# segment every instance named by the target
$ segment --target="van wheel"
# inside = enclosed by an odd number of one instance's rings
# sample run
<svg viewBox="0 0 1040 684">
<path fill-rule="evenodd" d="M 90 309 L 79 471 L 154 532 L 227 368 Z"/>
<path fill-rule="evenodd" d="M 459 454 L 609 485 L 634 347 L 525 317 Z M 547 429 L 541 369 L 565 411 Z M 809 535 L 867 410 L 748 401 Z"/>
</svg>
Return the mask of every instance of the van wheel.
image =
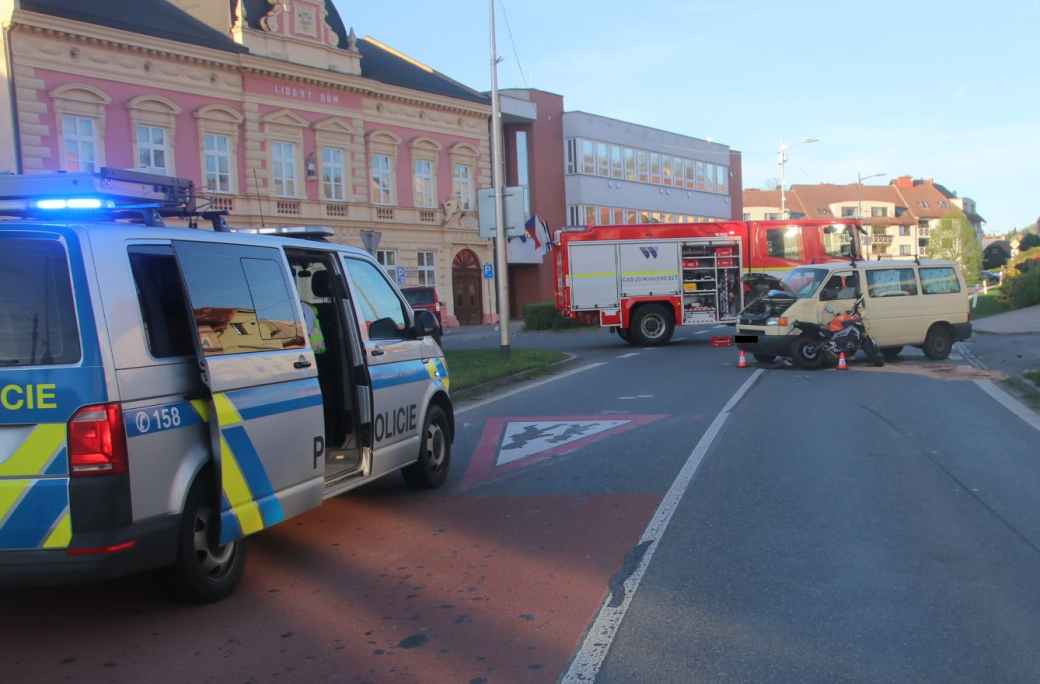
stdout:
<svg viewBox="0 0 1040 684">
<path fill-rule="evenodd" d="M 801 368 L 807 370 L 815 370 L 821 367 L 823 363 L 824 357 L 823 351 L 817 347 L 815 342 L 808 337 L 801 337 L 797 339 L 792 347 L 792 359 L 795 364 Z"/>
<path fill-rule="evenodd" d="M 663 345 L 671 338 L 674 331 L 674 318 L 671 312 L 661 304 L 647 304 L 638 308 L 633 316 L 630 334 L 633 342 L 638 346 L 647 347 Z"/>
<path fill-rule="evenodd" d="M 927 334 L 922 348 L 926 356 L 932 360 L 943 360 L 947 358 L 952 350 L 953 338 L 951 331 L 946 327 L 942 325 L 936 325 L 931 328 Z"/>
<path fill-rule="evenodd" d="M 244 572 L 247 556 L 247 540 L 244 538 L 223 546 L 219 546 L 219 510 L 214 500 L 212 478 L 199 476 L 193 484 L 187 498 L 179 529 L 177 562 L 168 570 L 169 583 L 175 594 L 182 600 L 194 603 L 213 603 L 221 600 L 233 593 Z"/>
<path fill-rule="evenodd" d="M 431 405 L 427 412 L 420 444 L 420 452 L 417 462 L 402 469 L 402 474 L 408 486 L 418 489 L 431 489 L 439 487 L 446 481 L 451 459 L 451 449 L 448 422 L 443 411 L 439 406 Z"/>
<path fill-rule="evenodd" d="M 901 345 L 899 346 L 887 347 L 881 348 L 881 352 L 885 359 L 889 361 L 895 360 L 897 356 L 901 353 L 905 346 Z"/>
</svg>

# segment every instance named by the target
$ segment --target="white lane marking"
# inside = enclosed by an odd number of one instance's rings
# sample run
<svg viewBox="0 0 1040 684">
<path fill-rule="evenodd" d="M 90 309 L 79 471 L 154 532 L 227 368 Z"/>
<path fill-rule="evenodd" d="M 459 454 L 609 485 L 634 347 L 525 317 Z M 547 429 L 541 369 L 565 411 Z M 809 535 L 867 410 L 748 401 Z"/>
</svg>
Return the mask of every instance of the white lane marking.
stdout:
<svg viewBox="0 0 1040 684">
<path fill-rule="evenodd" d="M 619 359 L 626 358 L 636 356 L 640 353 L 638 352 L 631 352 L 615 357 Z"/>
<path fill-rule="evenodd" d="M 456 410 L 455 415 L 464 413 L 484 406 L 495 401 L 532 389 L 557 380 L 601 366 L 606 365 L 606 362 L 598 362 L 584 366 L 547 378 L 532 383 L 477 402 Z"/>
<path fill-rule="evenodd" d="M 1036 430 L 1040 431 L 1040 417 L 1024 406 L 1018 401 L 998 387 L 991 381 L 979 380 L 974 380 L 975 384 L 1006 408 L 1024 421 Z"/>
<path fill-rule="evenodd" d="M 654 395 L 637 395 L 633 396 L 625 396 L 619 397 L 619 400 L 644 399 L 645 398 L 653 398 Z"/>
<path fill-rule="evenodd" d="M 690 484 L 711 444 L 735 406 L 765 369 L 757 369 L 737 391 L 716 417 L 691 453 L 679 474 L 659 505 L 636 546 L 650 542 L 633 573 L 623 582 L 624 596 L 618 605 L 614 605 L 612 592 L 606 597 L 600 610 L 582 645 L 574 657 L 568 669 L 559 681 L 563 684 L 589 683 L 594 681 L 653 555 L 681 499 Z"/>
</svg>

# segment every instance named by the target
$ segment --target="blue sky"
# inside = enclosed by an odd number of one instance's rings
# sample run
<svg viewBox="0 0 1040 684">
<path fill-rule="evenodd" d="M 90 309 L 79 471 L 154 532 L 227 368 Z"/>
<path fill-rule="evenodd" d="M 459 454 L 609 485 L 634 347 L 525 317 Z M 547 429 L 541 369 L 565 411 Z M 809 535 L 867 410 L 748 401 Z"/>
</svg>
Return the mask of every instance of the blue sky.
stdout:
<svg viewBox="0 0 1040 684">
<path fill-rule="evenodd" d="M 999 233 L 1034 222 L 1040 214 L 1040 15 L 1040 0 L 990 0 L 986 2 L 912 0 L 859 3 L 807 0 L 768 2 L 761 0 L 643 0 L 496 0 L 499 87 L 533 87 L 564 95 L 566 107 L 720 142 L 742 152 L 744 187 L 761 187 L 766 179 L 779 177 L 778 146 L 812 137 L 820 141 L 788 150 L 787 183 L 854 183 L 858 175 L 888 174 L 866 183 L 882 183 L 901 175 L 932 179 L 976 201 L 987 233 Z M 489 5 L 487 1 L 360 3 L 335 0 L 344 23 L 360 36 L 369 35 L 477 90 L 490 90 Z"/>
</svg>

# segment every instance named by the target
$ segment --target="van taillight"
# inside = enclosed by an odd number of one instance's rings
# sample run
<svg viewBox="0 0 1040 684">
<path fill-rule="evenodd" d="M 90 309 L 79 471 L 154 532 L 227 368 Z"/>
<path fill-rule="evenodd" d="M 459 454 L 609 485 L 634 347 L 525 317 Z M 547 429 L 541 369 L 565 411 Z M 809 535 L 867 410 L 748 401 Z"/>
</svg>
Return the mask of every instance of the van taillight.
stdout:
<svg viewBox="0 0 1040 684">
<path fill-rule="evenodd" d="M 71 475 L 76 476 L 104 475 L 127 472 L 127 443 L 121 407 L 118 403 L 82 407 L 76 412 L 68 423 L 68 437 L 67 441 Z"/>
</svg>

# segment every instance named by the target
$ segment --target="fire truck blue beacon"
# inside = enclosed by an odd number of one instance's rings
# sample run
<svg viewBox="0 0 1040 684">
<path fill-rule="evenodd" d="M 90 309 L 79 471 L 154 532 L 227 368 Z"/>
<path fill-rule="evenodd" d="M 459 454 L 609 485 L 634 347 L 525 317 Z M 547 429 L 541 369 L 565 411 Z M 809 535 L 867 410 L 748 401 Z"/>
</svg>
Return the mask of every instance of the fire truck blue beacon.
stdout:
<svg viewBox="0 0 1040 684">
<path fill-rule="evenodd" d="M 190 600 L 212 603 L 231 594 L 244 572 L 249 536 L 320 505 L 326 499 L 396 471 L 414 488 L 438 488 L 448 476 L 455 425 L 448 370 L 436 341 L 441 327 L 432 312 L 413 312 L 380 265 L 364 251 L 328 241 L 333 231 L 327 227 L 230 228 L 224 211 L 199 211 L 191 180 L 104 168 L 97 174 L 0 175 L 0 368 L 0 583 L 10 585 L 82 583 L 161 567 L 173 591 Z M 187 227 L 166 226 L 174 218 Z"/>
</svg>

